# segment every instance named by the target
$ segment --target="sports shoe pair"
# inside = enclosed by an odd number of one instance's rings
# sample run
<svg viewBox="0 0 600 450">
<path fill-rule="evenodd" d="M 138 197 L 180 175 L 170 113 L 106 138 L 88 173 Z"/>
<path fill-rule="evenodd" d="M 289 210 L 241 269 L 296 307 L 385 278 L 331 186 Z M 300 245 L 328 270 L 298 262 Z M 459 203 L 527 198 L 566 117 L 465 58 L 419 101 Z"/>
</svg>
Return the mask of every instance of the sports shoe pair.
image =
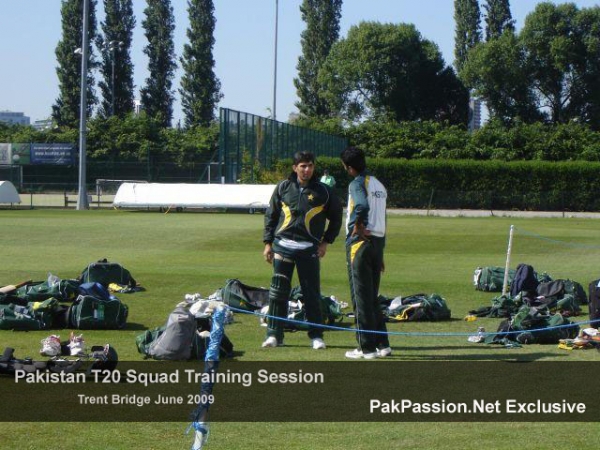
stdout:
<svg viewBox="0 0 600 450">
<path fill-rule="evenodd" d="M 263 342 L 262 347 L 265 348 L 272 348 L 284 345 L 282 341 L 278 341 L 276 337 L 270 336 Z M 311 345 L 313 349 L 317 350 L 326 349 L 326 344 L 322 338 L 315 338 L 311 340 Z"/>
<path fill-rule="evenodd" d="M 356 349 L 349 351 L 345 352 L 345 357 L 351 359 L 373 359 L 390 356 L 392 353 L 391 347 L 387 347 L 378 349 L 374 352 L 364 352 L 360 349 Z"/>
<path fill-rule="evenodd" d="M 41 355 L 52 357 L 62 355 L 60 336 L 56 335 L 51 335 L 41 341 L 42 348 L 40 351 Z M 82 334 L 76 335 L 72 332 L 71 332 L 69 345 L 68 343 L 67 346 L 70 350 L 70 356 L 78 356 L 84 353 L 85 349 L 84 339 Z"/>
</svg>

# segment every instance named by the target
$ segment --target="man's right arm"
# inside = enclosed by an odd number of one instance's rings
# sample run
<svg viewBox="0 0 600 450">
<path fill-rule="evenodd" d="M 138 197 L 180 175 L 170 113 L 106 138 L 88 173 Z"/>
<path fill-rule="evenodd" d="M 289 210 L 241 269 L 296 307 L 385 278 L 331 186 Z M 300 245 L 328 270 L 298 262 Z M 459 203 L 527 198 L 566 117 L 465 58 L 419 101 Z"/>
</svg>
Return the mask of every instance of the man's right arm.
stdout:
<svg viewBox="0 0 600 450">
<path fill-rule="evenodd" d="M 276 229 L 281 213 L 281 204 L 279 192 L 280 192 L 280 182 L 275 188 L 270 200 L 269 205 L 265 213 L 264 220 L 264 225 L 263 242 L 266 244 L 270 244 L 273 242 Z"/>
<path fill-rule="evenodd" d="M 356 180 L 354 180 L 349 186 L 350 195 L 354 204 L 354 208 L 353 210 L 355 217 L 353 227 L 351 233 L 353 236 L 357 236 L 362 240 L 368 238 L 368 231 L 366 228 L 368 224 L 369 205 L 368 202 L 367 192 L 363 183 Z"/>
</svg>

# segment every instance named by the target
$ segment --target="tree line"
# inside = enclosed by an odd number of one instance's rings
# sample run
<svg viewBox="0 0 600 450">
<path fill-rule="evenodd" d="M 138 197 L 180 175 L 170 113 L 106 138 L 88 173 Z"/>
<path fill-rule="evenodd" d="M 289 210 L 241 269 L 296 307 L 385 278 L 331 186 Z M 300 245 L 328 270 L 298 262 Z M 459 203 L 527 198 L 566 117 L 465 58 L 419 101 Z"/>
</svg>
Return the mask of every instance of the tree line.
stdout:
<svg viewBox="0 0 600 450">
<path fill-rule="evenodd" d="M 482 100 L 488 107 L 491 121 L 497 120 L 508 126 L 514 123 L 529 123 L 563 124 L 573 121 L 588 125 L 597 132 L 600 128 L 600 44 L 600 7 L 579 8 L 573 3 L 558 4 L 542 2 L 528 15 L 520 32 L 516 32 L 508 0 L 484 0 L 483 29 L 482 16 L 478 0 L 455 0 L 455 55 L 454 68 L 446 65 L 436 44 L 423 38 L 412 24 L 384 24 L 376 22 L 363 22 L 350 28 L 347 36 L 330 45 L 328 55 L 313 59 L 313 68 L 299 72 L 297 85 L 312 88 L 311 94 L 301 94 L 298 108 L 305 117 L 335 117 L 350 123 L 358 123 L 367 120 L 400 122 L 433 120 L 450 124 L 466 124 L 469 96 Z M 313 36 L 321 32 L 320 15 L 307 16 L 307 28 L 303 35 L 303 54 L 310 53 L 315 41 L 330 43 L 332 39 L 324 34 L 319 40 Z"/>
<path fill-rule="evenodd" d="M 303 0 L 299 11 L 306 26 L 300 37 L 302 50 L 293 82 L 297 92 L 299 117 L 293 123 L 349 137 L 350 143 L 363 146 L 371 156 L 401 158 L 540 159 L 551 160 L 575 159 L 598 160 L 600 118 L 600 7 L 579 8 L 573 3 L 540 2 L 527 17 L 521 30 L 517 33 L 508 0 L 462 0 L 454 0 L 455 42 L 453 65 L 446 64 L 436 43 L 424 38 L 413 24 L 362 22 L 351 27 L 345 37 L 339 37 L 343 0 Z M 220 82 L 215 75 L 213 54 L 215 21 L 213 0 L 188 0 L 188 41 L 179 60 L 184 73 L 179 88 L 185 120 L 183 130 L 168 131 L 173 115 L 175 57 L 173 41 L 174 21 L 171 0 L 147 0 L 142 24 L 145 31 L 149 75 L 140 91 L 143 117 L 131 117 L 134 97 L 130 51 L 132 31 L 136 23 L 132 10 L 132 0 L 103 0 L 105 17 L 98 32 L 95 16 L 98 0 L 90 0 L 90 70 L 88 76 L 88 114 L 97 105 L 97 113 L 90 126 L 116 136 L 136 130 L 129 140 L 140 141 L 137 155 L 133 145 L 124 147 L 113 140 L 88 141 L 92 157 L 142 158 L 148 141 L 158 148 L 173 148 L 181 139 L 189 144 L 199 138 L 197 158 L 210 155 L 217 145 L 213 113 L 222 97 Z M 63 0 L 62 7 L 63 36 L 56 49 L 60 93 L 53 107 L 53 118 L 59 128 L 36 137 L 53 142 L 78 127 L 80 59 L 72 50 L 81 45 L 82 0 Z M 477 97 L 488 107 L 490 120 L 481 130 L 468 134 L 469 100 Z M 4 141 L 31 131 L 10 131 L 0 126 L 0 139 Z M 99 71 L 101 100 L 96 97 L 94 71 Z M 192 151 L 178 153 L 176 160 L 190 160 Z"/>
<path fill-rule="evenodd" d="M 136 23 L 131 0 L 103 0 L 105 18 L 98 29 L 96 14 L 98 0 L 89 0 L 88 27 L 88 47 L 89 61 L 87 79 L 87 106 L 89 115 L 97 104 L 97 117 L 104 119 L 114 116 L 122 118 L 134 111 L 134 99 L 133 66 L 130 55 L 133 31 Z M 214 72 L 215 62 L 213 56 L 215 18 L 213 0 L 189 0 L 187 9 L 189 20 L 186 43 L 179 61 L 184 73 L 178 90 L 181 95 L 186 127 L 209 126 L 214 119 L 214 111 L 221 97 L 219 81 Z M 173 81 L 177 65 L 173 40 L 175 21 L 171 0 L 147 0 L 142 25 L 147 43 L 143 50 L 148 58 L 148 77 L 140 90 L 141 109 L 162 127 L 169 127 L 173 117 L 174 88 Z M 79 0 L 64 0 L 61 7 L 62 27 L 62 37 L 56 49 L 59 95 L 53 107 L 52 119 L 60 127 L 77 127 L 79 114 L 81 65 L 80 54 L 76 49 L 81 49 L 83 24 L 83 2 Z M 101 95 L 100 101 L 96 95 L 94 73 L 98 69 L 101 79 L 98 84 Z"/>
<path fill-rule="evenodd" d="M 304 15 L 307 27 L 302 36 L 303 55 L 313 54 L 315 48 L 324 49 L 318 58 L 313 58 L 310 70 L 299 71 L 296 85 L 305 87 L 297 106 L 301 113 L 298 124 L 346 136 L 352 144 L 361 146 L 373 157 L 403 158 L 490 159 L 509 161 L 518 160 L 600 160 L 600 54 L 600 7 L 579 8 L 573 3 L 560 4 L 542 2 L 527 16 L 523 28 L 517 34 L 509 0 L 484 0 L 481 8 L 478 0 L 454 0 L 455 35 L 454 68 L 446 65 L 436 44 L 423 38 L 413 25 L 363 22 L 350 28 L 346 37 L 334 40 L 326 34 L 317 7 Z M 489 111 L 489 122 L 476 132 L 467 132 L 470 96 L 485 103 Z M 328 44 L 319 47 L 314 44 L 319 41 Z M 337 23 L 327 29 L 338 30 Z M 336 20 L 341 16 L 329 14 Z"/>
</svg>

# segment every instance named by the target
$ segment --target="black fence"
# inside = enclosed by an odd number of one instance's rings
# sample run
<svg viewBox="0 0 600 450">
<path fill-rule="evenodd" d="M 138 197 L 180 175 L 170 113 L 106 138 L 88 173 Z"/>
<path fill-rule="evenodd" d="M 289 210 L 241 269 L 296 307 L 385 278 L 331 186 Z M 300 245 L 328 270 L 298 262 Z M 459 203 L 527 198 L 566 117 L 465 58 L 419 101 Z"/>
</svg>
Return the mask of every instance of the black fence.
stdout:
<svg viewBox="0 0 600 450">
<path fill-rule="evenodd" d="M 89 189 L 94 189 L 97 179 L 110 180 L 132 180 L 159 183 L 213 183 L 220 182 L 218 163 L 189 163 L 183 166 L 173 163 L 131 162 L 100 162 L 88 160 L 86 167 L 86 183 Z M 76 190 L 79 182 L 79 171 L 78 166 L 53 165 L 6 165 L 0 167 L 0 180 L 11 181 L 20 192 L 58 192 Z"/>
<path fill-rule="evenodd" d="M 253 169 L 257 164 L 262 168 L 270 169 L 277 160 L 291 158 L 295 152 L 303 150 L 312 152 L 317 156 L 338 156 L 347 145 L 347 139 L 310 129 L 288 124 L 252 114 L 221 108 L 220 113 L 219 158 L 223 170 L 221 174 L 225 183 L 235 183 L 247 173 L 249 182 L 254 182 Z"/>
<path fill-rule="evenodd" d="M 388 203 L 391 207 L 421 209 L 468 209 L 477 210 L 540 211 L 589 212 L 600 211 L 600 191 L 594 196 L 590 197 L 579 191 L 552 191 L 540 192 L 533 196 L 531 192 L 514 192 L 509 195 L 501 194 L 494 191 L 454 191 L 433 189 L 429 190 L 418 190 L 402 189 L 395 192 L 388 192 Z"/>
</svg>

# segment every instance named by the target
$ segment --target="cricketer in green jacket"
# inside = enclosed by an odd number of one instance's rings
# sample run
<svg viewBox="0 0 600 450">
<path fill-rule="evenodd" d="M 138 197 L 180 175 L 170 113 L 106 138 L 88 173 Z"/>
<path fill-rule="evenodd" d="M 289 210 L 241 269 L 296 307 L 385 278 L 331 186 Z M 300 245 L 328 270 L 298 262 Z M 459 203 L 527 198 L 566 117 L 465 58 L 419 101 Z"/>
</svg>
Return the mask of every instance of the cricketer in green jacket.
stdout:
<svg viewBox="0 0 600 450">
<path fill-rule="evenodd" d="M 346 170 L 354 179 L 350 181 L 346 222 L 346 256 L 352 303 L 355 312 L 356 336 L 358 347 L 354 350 L 346 352 L 346 357 L 354 359 L 364 358 L 369 359 L 391 355 L 384 315 L 379 308 L 378 298 L 381 275 L 384 269 L 384 255 L 386 224 L 386 207 L 387 191 L 381 182 L 367 172 L 365 154 L 359 149 L 350 146 L 341 153 L 341 160 Z"/>
<path fill-rule="evenodd" d="M 266 212 L 263 240 L 265 247 L 263 254 L 267 262 L 273 264 L 273 275 L 270 287 L 267 337 L 262 347 L 274 347 L 283 345 L 283 321 L 276 319 L 287 317 L 288 305 L 293 272 L 296 268 L 305 304 L 307 322 L 322 324 L 320 277 L 320 258 L 325 256 L 328 244 L 333 243 L 339 233 L 342 222 L 342 207 L 339 199 L 328 186 L 318 181 L 314 173 L 315 165 L 315 156 L 309 152 L 299 152 L 294 155 L 293 171 L 289 178 L 277 184 Z M 325 349 L 322 328 L 309 326 L 308 335 L 315 349 Z"/>
</svg>

